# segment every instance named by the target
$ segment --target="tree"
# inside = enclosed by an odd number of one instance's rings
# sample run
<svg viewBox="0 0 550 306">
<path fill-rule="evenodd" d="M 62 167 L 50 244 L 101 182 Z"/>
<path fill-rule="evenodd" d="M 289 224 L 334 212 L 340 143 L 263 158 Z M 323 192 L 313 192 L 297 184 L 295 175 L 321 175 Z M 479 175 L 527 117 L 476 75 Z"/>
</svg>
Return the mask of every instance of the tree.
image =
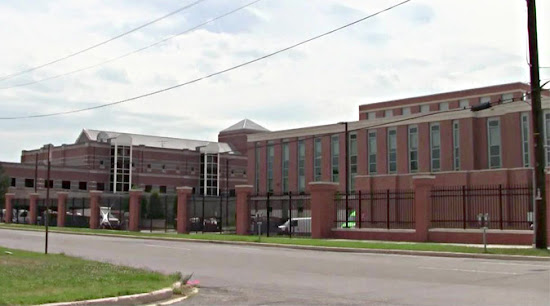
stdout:
<svg viewBox="0 0 550 306">
<path fill-rule="evenodd" d="M 4 206 L 5 201 L 4 197 L 6 192 L 7 192 L 10 185 L 10 178 L 6 175 L 4 170 L 2 166 L 0 164 L 0 205 L 3 206 Z"/>
</svg>

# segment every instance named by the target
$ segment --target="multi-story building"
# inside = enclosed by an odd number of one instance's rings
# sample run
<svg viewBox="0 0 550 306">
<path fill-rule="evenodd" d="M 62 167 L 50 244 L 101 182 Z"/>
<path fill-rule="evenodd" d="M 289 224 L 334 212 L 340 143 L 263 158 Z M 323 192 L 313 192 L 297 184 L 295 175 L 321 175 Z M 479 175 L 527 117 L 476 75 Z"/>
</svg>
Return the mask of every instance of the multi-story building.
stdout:
<svg viewBox="0 0 550 306">
<path fill-rule="evenodd" d="M 234 192 L 234 185 L 247 183 L 247 172 L 246 139 L 248 134 L 268 131 L 252 121 L 245 119 L 219 133 L 217 142 L 164 137 L 84 129 L 73 144 L 66 144 L 58 146 L 51 146 L 51 174 L 49 184 L 54 190 L 76 193 L 94 190 L 117 193 L 126 192 L 131 188 L 141 188 L 146 192 L 157 191 L 161 193 L 174 193 L 177 186 L 192 186 L 197 194 L 218 195 L 224 192 Z M 43 193 L 47 183 L 46 177 L 47 146 L 39 149 L 22 151 L 20 163 L 1 162 L 1 164 L 11 179 L 11 192 L 15 192 L 17 196 L 23 196 L 31 192 Z"/>
<path fill-rule="evenodd" d="M 534 159 L 533 153 L 531 109 L 529 96 L 530 86 L 521 82 L 362 105 L 359 108 L 359 121 L 254 134 L 248 135 L 248 160 L 249 184 L 254 185 L 257 193 L 271 192 L 278 194 L 289 192 L 298 193 L 307 191 L 309 181 L 328 181 L 339 182 L 340 191 L 345 192 L 347 175 L 349 190 L 398 189 L 411 189 L 413 176 L 425 174 L 435 175 L 439 185 L 527 184 L 531 182 Z M 545 141 L 550 146 L 550 93 L 544 90 L 542 104 L 545 111 Z M 484 103 L 490 103 L 490 108 L 472 112 L 472 107 L 489 104 Z M 348 149 L 348 167 L 346 172 L 346 126 Z"/>
</svg>

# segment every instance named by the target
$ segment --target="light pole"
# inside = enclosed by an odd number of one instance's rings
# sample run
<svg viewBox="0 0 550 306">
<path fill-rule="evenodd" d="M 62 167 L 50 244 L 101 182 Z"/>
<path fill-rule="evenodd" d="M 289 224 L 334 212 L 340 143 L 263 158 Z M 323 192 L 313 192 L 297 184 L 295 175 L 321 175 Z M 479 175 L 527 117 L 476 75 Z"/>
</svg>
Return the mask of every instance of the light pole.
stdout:
<svg viewBox="0 0 550 306">
<path fill-rule="evenodd" d="M 348 200 L 349 196 L 349 186 L 348 169 L 349 165 L 348 150 L 348 122 L 340 122 L 337 124 L 343 124 L 345 127 L 345 169 L 344 173 L 345 179 L 345 209 L 346 213 L 345 220 L 345 227 L 348 228 L 349 210 Z"/>
</svg>

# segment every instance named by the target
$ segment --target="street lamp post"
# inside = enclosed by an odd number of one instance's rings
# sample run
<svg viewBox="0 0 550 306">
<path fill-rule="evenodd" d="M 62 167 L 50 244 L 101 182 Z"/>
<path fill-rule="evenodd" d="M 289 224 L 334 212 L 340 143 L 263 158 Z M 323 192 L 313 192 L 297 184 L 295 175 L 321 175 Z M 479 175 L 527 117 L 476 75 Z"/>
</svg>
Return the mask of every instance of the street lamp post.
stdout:
<svg viewBox="0 0 550 306">
<path fill-rule="evenodd" d="M 346 212 L 345 219 L 345 227 L 348 228 L 349 216 L 349 185 L 348 170 L 349 166 L 348 149 L 348 122 L 341 122 L 338 124 L 343 124 L 345 128 L 345 169 L 344 173 L 345 179 L 345 214 Z"/>
</svg>

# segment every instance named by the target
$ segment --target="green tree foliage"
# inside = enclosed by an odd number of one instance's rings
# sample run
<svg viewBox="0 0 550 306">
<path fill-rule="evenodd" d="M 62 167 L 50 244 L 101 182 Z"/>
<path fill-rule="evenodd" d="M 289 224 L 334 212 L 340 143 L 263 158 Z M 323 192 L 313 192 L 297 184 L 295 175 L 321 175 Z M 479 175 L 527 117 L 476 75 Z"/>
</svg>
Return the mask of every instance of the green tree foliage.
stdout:
<svg viewBox="0 0 550 306">
<path fill-rule="evenodd" d="M 7 192 L 10 185 L 10 178 L 6 175 L 4 170 L 2 166 L 0 164 L 0 205 L 4 206 L 4 196 L 6 192 Z"/>
<path fill-rule="evenodd" d="M 149 218 L 156 219 L 163 219 L 164 217 L 164 207 L 158 192 L 154 191 L 151 195 L 149 201 L 149 214 L 150 214 Z"/>
</svg>

